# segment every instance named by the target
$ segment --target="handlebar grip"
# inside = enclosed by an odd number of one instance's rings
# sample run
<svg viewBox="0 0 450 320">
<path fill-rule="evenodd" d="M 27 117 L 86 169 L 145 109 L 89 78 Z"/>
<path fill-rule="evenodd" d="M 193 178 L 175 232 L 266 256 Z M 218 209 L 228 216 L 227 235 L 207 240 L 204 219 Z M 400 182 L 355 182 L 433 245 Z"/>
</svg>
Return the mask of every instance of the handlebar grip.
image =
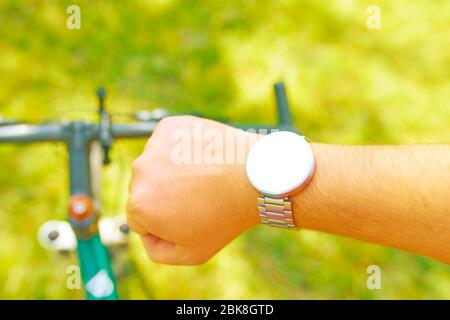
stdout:
<svg viewBox="0 0 450 320">
<path fill-rule="evenodd" d="M 279 82 L 274 84 L 274 89 L 276 100 L 278 115 L 278 121 L 280 126 L 285 127 L 292 127 L 293 125 L 293 121 L 288 102 L 287 97 L 285 86 L 283 82 Z"/>
<path fill-rule="evenodd" d="M 64 133 L 64 125 L 60 124 L 27 125 L 23 124 L 16 124 L 18 125 L 0 126 L 0 143 L 4 142 L 7 143 L 22 143 L 33 142 L 56 141 L 65 141 L 66 137 Z"/>
</svg>

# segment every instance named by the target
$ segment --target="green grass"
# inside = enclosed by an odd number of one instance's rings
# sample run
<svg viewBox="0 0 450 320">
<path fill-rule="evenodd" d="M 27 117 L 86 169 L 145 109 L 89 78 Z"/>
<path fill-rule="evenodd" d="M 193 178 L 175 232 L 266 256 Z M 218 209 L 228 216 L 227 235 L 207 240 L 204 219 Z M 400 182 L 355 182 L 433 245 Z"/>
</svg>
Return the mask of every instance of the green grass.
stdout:
<svg viewBox="0 0 450 320">
<path fill-rule="evenodd" d="M 271 85 L 280 78 L 286 82 L 297 125 L 315 141 L 352 144 L 450 142 L 449 74 L 450 54 L 450 3 L 446 1 L 355 1 L 345 0 L 266 1 L 183 1 L 169 0 L 147 1 L 76 1 L 81 8 L 81 30 L 67 30 L 65 9 L 73 1 L 25 1 L 3 0 L 0 4 L 0 113 L 7 118 L 16 118 L 34 122 L 73 118 L 95 119 L 95 92 L 97 85 L 105 85 L 109 91 L 108 108 L 117 113 L 163 106 L 179 112 L 197 111 L 209 116 L 251 123 L 276 121 Z M 133 238 L 126 260 L 128 273 L 119 281 L 122 298 L 321 298 L 351 299 L 450 298 L 450 275 L 448 265 L 396 250 L 313 232 L 287 233 L 258 228 L 243 235 L 205 265 L 197 267 L 177 267 L 158 265 L 148 261 L 138 240 Z M 66 157 L 63 146 L 47 144 L 28 146 L 0 146 L 0 298 L 83 298 L 82 292 L 66 290 L 66 267 L 75 262 L 73 258 L 60 258 L 40 248 L 36 240 L 36 230 L 47 219 L 64 219 L 68 197 Z M 114 163 L 103 171 L 104 214 L 110 215 L 124 211 L 131 162 L 139 153 L 145 141 L 119 142 L 113 151 Z M 372 264 L 380 265 L 382 272 L 382 290 L 366 289 L 366 267 Z M 381 30 L 366 29 L 366 9 L 373 2 L 382 8 Z"/>
</svg>

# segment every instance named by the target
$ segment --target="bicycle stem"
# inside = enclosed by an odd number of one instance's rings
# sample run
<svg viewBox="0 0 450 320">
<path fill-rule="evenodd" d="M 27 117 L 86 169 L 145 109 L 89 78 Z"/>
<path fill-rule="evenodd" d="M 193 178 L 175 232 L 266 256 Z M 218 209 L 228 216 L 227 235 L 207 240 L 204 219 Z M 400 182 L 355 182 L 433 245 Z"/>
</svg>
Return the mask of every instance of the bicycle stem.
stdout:
<svg viewBox="0 0 450 320">
<path fill-rule="evenodd" d="M 95 209 L 95 204 L 94 202 L 93 209 L 87 216 L 80 220 L 74 218 L 73 213 L 69 209 L 69 219 L 77 237 L 77 249 L 82 279 L 85 286 L 87 297 L 89 299 L 118 299 L 115 278 L 112 269 L 108 251 L 105 245 L 101 241 L 97 227 L 98 213 Z M 72 198 L 79 196 L 85 196 L 89 199 L 93 199 L 92 191 L 91 170 L 90 156 L 92 141 L 92 134 L 88 123 L 82 122 L 73 122 L 68 128 L 67 142 L 69 158 L 70 192 Z"/>
</svg>

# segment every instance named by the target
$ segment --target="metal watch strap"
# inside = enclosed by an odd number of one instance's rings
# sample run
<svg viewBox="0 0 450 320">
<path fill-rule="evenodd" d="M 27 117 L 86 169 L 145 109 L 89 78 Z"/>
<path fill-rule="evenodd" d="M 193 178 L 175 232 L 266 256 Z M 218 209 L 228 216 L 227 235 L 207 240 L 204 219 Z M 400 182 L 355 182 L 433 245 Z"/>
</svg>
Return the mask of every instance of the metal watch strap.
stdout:
<svg viewBox="0 0 450 320">
<path fill-rule="evenodd" d="M 262 195 L 258 196 L 258 205 L 259 215 L 262 223 L 272 226 L 295 230 L 297 228 L 294 221 L 292 210 L 292 206 L 291 202 L 288 197 L 282 198 L 274 198 Z"/>
</svg>

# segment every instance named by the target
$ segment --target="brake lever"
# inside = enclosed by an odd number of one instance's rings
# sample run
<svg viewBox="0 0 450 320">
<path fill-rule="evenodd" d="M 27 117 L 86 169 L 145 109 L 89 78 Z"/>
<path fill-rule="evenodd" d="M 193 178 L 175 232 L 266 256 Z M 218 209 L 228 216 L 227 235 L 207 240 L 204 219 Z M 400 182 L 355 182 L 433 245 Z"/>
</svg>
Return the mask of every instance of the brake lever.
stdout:
<svg viewBox="0 0 450 320">
<path fill-rule="evenodd" d="M 163 108 L 157 108 L 150 111 L 151 110 L 140 110 L 133 114 L 133 116 L 136 120 L 144 122 L 153 121 L 159 121 L 168 116 L 169 116 L 169 113 Z"/>
<path fill-rule="evenodd" d="M 112 147 L 113 141 L 112 127 L 112 123 L 110 114 L 106 110 L 105 104 L 106 94 L 106 90 L 102 87 L 97 88 L 97 95 L 99 103 L 99 107 L 98 111 L 99 115 L 99 142 L 103 152 L 103 164 L 106 165 L 111 162 L 110 155 L 110 151 Z"/>
</svg>

